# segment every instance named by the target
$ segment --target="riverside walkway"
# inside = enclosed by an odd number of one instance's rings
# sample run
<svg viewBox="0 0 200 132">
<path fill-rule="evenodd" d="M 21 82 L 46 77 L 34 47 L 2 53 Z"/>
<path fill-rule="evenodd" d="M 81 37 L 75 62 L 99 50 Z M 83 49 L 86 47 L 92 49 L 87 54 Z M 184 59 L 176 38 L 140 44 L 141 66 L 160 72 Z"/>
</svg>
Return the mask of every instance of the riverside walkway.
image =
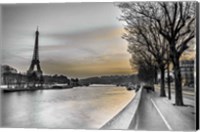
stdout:
<svg viewBox="0 0 200 132">
<path fill-rule="evenodd" d="M 130 123 L 129 129 L 142 130 L 161 130 L 168 131 L 166 130 L 173 131 L 173 130 L 178 131 L 195 130 L 195 119 L 194 100 L 184 98 L 184 101 L 186 106 L 173 106 L 174 100 L 168 100 L 166 96 L 165 98 L 159 96 L 158 92 L 153 92 L 147 93 L 144 89 L 142 96 L 139 108 L 138 107 L 137 119 L 135 119 L 137 122 L 134 121 Z M 174 98 L 174 94 L 172 94 L 172 98 Z"/>
<path fill-rule="evenodd" d="M 122 129 L 144 130 L 150 130 L 155 131 L 159 130 L 166 131 L 194 131 L 195 129 L 195 105 L 194 96 L 192 96 L 192 93 L 190 98 L 189 99 L 187 94 L 187 96 L 183 95 L 184 98 L 184 102 L 185 106 L 177 106 L 173 105 L 175 101 L 174 100 L 174 93 L 172 93 L 172 100 L 168 100 L 168 98 L 166 97 L 160 97 L 158 91 L 152 92 L 152 91 L 147 93 L 146 89 L 142 89 L 141 92 L 141 96 L 140 100 L 135 103 L 129 104 L 128 108 L 124 108 L 124 112 L 131 107 L 136 109 L 136 111 L 132 112 L 123 113 L 123 112 L 120 113 L 115 117 L 106 125 L 102 128 L 105 129 L 117 129 L 115 128 Z M 122 124 L 116 120 L 119 118 L 128 124 L 126 129 Z M 122 117 L 122 113 L 128 115 L 128 121 L 127 119 Z M 132 120 L 130 121 L 129 117 L 132 117 Z M 113 124 L 114 125 L 109 125 L 109 124 Z M 129 114 L 133 114 L 132 116 Z"/>
</svg>

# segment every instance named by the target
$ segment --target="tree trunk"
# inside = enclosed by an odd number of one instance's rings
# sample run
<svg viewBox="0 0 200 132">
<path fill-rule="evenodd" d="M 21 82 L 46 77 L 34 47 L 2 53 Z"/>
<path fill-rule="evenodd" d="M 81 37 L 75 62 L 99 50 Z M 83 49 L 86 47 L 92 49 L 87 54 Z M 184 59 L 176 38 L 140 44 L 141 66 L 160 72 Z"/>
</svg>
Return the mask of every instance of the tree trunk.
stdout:
<svg viewBox="0 0 200 132">
<path fill-rule="evenodd" d="M 174 70 L 175 84 L 175 105 L 182 106 L 184 105 L 183 101 L 182 92 L 182 85 L 181 74 L 179 62 L 179 58 L 177 57 L 178 58 L 174 58 L 174 63 L 173 61 L 174 66 Z"/>
<path fill-rule="evenodd" d="M 157 76 L 158 72 L 157 74 L 157 69 L 155 65 L 154 69 L 155 67 L 154 72 L 155 72 L 154 77 L 154 83 L 157 84 Z"/>
<path fill-rule="evenodd" d="M 170 66 L 168 61 L 168 66 L 167 67 L 168 69 L 167 70 L 168 82 L 167 81 L 168 85 L 168 99 L 171 100 L 171 87 L 170 83 L 171 79 L 170 74 Z"/>
<path fill-rule="evenodd" d="M 160 67 L 161 75 L 161 79 L 160 92 L 160 97 L 166 97 L 165 90 L 165 71 L 164 66 L 162 66 Z"/>
</svg>

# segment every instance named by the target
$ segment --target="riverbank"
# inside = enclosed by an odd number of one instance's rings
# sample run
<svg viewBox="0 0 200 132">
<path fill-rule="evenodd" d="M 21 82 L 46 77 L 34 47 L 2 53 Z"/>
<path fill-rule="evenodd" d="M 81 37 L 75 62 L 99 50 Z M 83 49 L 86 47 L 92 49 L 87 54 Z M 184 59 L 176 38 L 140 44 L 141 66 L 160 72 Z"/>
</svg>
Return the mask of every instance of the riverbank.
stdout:
<svg viewBox="0 0 200 132">
<path fill-rule="evenodd" d="M 28 87 L 24 88 L 20 87 L 14 88 L 1 88 L 1 91 L 4 92 L 14 92 L 29 91 L 43 90 L 47 90 L 62 89 L 68 89 L 73 88 L 73 86 L 67 85 L 46 85 L 44 86 L 30 87 L 26 88 Z"/>
<path fill-rule="evenodd" d="M 120 130 L 122 129 L 127 130 L 129 127 L 132 120 L 137 116 L 136 114 L 138 110 L 139 104 L 140 106 L 141 97 L 143 89 L 142 87 L 141 87 L 138 92 L 137 92 L 135 97 L 131 100 L 127 106 L 125 107 L 116 115 L 109 121 L 100 128 L 101 129 L 116 129 L 114 130 L 120 129 Z"/>
<path fill-rule="evenodd" d="M 87 85 L 73 85 L 75 86 L 64 84 L 59 84 L 49 85 L 45 84 L 47 85 L 44 84 L 43 86 L 31 87 L 22 87 L 24 88 L 17 86 L 15 86 L 15 85 L 10 88 L 9 89 L 6 85 L 2 86 L 1 84 L 1 88 L 2 92 L 13 92 L 28 91 L 44 90 L 64 89 L 68 89 L 76 87 L 83 87 Z M 110 86 L 112 87 L 116 85 L 113 84 L 93 84 L 89 85 L 94 87 L 97 86 L 97 87 L 100 86 Z M 126 87 L 126 89 L 130 91 L 130 90 L 134 90 L 136 88 L 132 85 L 124 85 L 120 86 L 116 86 L 119 87 Z M 89 86 L 88 84 L 87 86 Z"/>
<path fill-rule="evenodd" d="M 155 131 L 159 130 L 166 131 L 170 130 L 171 132 L 172 130 L 181 131 L 189 130 L 191 131 L 195 130 L 195 105 L 194 96 L 191 94 L 189 94 L 192 97 L 188 98 L 188 94 L 182 96 L 185 102 L 185 106 L 177 106 L 173 105 L 175 96 L 173 92 L 172 95 L 172 99 L 170 100 L 169 101 L 167 97 L 161 97 L 159 96 L 159 92 L 157 89 L 153 92 L 154 91 L 146 91 L 146 89 L 142 89 L 141 87 L 134 99 L 120 112 L 108 122 L 104 125 L 103 125 L 101 129 L 122 129 L 143 130 L 151 130 Z M 169 115 L 173 115 L 174 116 L 169 116 Z"/>
</svg>

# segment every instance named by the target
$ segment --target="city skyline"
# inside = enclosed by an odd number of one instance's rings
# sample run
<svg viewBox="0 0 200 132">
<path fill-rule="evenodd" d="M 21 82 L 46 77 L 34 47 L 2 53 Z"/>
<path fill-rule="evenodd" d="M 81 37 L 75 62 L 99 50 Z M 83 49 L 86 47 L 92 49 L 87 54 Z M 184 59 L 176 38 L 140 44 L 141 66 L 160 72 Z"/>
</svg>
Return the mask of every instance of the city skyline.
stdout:
<svg viewBox="0 0 200 132">
<path fill-rule="evenodd" d="M 26 72 L 30 64 L 32 57 L 34 45 L 34 39 L 37 26 L 39 26 L 39 57 L 42 69 L 45 74 L 63 74 L 72 77 L 86 77 L 106 75 L 125 75 L 134 73 L 129 63 L 130 54 L 127 51 L 127 42 L 121 38 L 121 37 L 124 32 L 123 28 L 123 24 L 116 19 L 120 17 L 120 10 L 111 3 L 66 3 L 64 4 L 27 4 L 3 5 L 2 9 L 3 31 L 3 64 L 7 64 L 16 68 L 21 72 Z"/>
</svg>

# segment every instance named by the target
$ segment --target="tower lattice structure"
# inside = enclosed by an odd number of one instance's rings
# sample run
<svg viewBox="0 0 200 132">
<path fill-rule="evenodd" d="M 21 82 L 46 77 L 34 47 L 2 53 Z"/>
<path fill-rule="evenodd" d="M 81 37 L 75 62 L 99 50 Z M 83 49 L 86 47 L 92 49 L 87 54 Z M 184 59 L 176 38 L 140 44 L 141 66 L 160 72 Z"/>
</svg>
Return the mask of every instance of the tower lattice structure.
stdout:
<svg viewBox="0 0 200 132">
<path fill-rule="evenodd" d="M 27 72 L 29 83 L 30 81 L 41 82 L 43 78 L 43 77 L 42 73 L 43 75 L 43 73 L 40 66 L 39 55 L 39 35 L 38 26 L 37 29 L 35 33 L 35 43 L 34 48 L 33 55 L 32 59 L 31 64 Z M 35 69 L 36 66 L 36 71 Z"/>
</svg>

